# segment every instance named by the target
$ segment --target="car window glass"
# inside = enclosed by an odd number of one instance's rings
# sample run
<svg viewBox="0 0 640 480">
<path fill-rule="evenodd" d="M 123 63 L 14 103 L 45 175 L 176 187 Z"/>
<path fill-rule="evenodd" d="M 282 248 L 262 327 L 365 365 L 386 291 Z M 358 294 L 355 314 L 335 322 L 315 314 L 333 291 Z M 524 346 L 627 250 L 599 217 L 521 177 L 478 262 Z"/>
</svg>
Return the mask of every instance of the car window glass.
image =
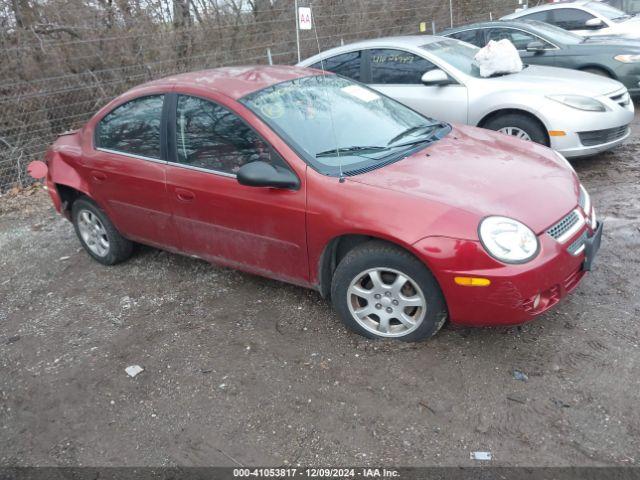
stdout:
<svg viewBox="0 0 640 480">
<path fill-rule="evenodd" d="M 561 28 L 568 30 L 579 30 L 589 28 L 584 24 L 589 20 L 596 17 L 585 11 L 573 8 L 561 8 L 552 10 L 549 22 Z"/>
<path fill-rule="evenodd" d="M 518 19 L 527 20 L 534 20 L 544 22 L 549 22 L 550 16 L 550 11 L 546 10 L 544 11 L 536 12 L 525 15 L 518 17 Z"/>
<path fill-rule="evenodd" d="M 526 50 L 528 44 L 535 41 L 540 42 L 544 45 L 544 48 L 553 48 L 549 43 L 538 37 L 523 31 L 509 28 L 494 28 L 489 30 L 487 40 L 491 40 L 498 41 L 503 39 L 507 39 L 519 50 Z"/>
<path fill-rule="evenodd" d="M 96 139 L 97 147 L 156 159 L 161 159 L 161 142 L 160 137 L 163 101 L 163 94 L 135 99 L 117 107 L 103 118 L 98 125 Z"/>
<path fill-rule="evenodd" d="M 371 83 L 376 84 L 421 84 L 421 78 L 423 74 L 436 68 L 434 64 L 427 60 L 414 54 L 400 50 L 390 49 L 369 49 L 371 69 Z"/>
<path fill-rule="evenodd" d="M 177 159 L 179 163 L 209 170 L 233 174 L 243 165 L 250 162 L 260 160 L 283 166 L 284 162 L 250 127 L 235 114 L 223 107 L 212 102 L 192 96 L 180 95 L 178 99 L 176 118 L 176 141 Z"/>
<path fill-rule="evenodd" d="M 483 35 L 478 35 L 478 30 L 467 30 L 458 32 L 448 35 L 449 37 L 472 44 L 477 46 L 481 46 L 482 40 L 478 39 Z"/>
<path fill-rule="evenodd" d="M 317 62 L 309 67 L 323 70 L 322 69 L 356 80 L 360 80 L 361 56 L 361 52 L 359 51 L 337 55 L 326 59 L 322 62 Z"/>
</svg>

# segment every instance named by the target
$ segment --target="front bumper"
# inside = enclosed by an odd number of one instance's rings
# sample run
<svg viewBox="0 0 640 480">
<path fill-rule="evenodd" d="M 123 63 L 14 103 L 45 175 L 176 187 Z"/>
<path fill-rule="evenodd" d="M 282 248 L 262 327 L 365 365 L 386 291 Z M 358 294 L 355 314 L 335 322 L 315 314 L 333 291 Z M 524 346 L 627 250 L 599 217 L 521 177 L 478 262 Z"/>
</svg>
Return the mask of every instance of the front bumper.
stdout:
<svg viewBox="0 0 640 480">
<path fill-rule="evenodd" d="M 574 290 L 591 267 L 595 255 L 598 249 L 602 232 L 602 223 L 593 231 L 587 224 L 564 243 L 560 243 L 545 232 L 539 236 L 540 252 L 534 260 L 525 264 L 517 265 L 504 264 L 491 258 L 477 241 L 463 241 L 442 237 L 430 237 L 419 242 L 415 246 L 438 280 L 446 300 L 451 323 L 469 326 L 500 326 L 520 324 L 532 320 L 556 304 Z M 490 286 L 476 287 L 457 285 L 454 279 L 460 276 L 481 277 L 491 280 Z M 567 251 L 569 247 L 586 232 L 589 238 L 576 256 Z M 472 268 L 445 268 L 453 264 L 468 265 Z M 434 256 L 434 252 L 440 252 L 440 258 Z M 454 252 L 449 256 L 446 251 Z"/>
<path fill-rule="evenodd" d="M 625 142 L 631 133 L 630 125 L 634 118 L 634 106 L 632 100 L 622 105 L 619 100 L 626 94 L 626 89 L 623 88 L 614 92 L 597 98 L 601 102 L 609 109 L 605 112 L 593 112 L 581 111 L 550 100 L 545 105 L 545 124 L 550 131 L 561 131 L 566 133 L 561 136 L 550 136 L 550 147 L 567 157 L 567 158 L 588 156 L 612 149 Z M 594 132 L 618 131 L 614 136 L 603 135 L 601 142 L 584 142 L 584 136 L 593 138 Z"/>
</svg>

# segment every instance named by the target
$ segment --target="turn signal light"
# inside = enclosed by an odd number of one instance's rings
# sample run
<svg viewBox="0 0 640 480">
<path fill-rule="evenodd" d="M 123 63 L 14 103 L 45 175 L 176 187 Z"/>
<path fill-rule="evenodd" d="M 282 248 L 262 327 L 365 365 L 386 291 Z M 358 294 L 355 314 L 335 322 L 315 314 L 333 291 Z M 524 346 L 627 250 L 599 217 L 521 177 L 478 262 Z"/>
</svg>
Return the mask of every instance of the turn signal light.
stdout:
<svg viewBox="0 0 640 480">
<path fill-rule="evenodd" d="M 475 286 L 479 287 L 488 286 L 492 283 L 488 278 L 472 277 L 455 277 L 454 280 L 456 284 L 464 286 Z"/>
<path fill-rule="evenodd" d="M 552 136 L 566 136 L 566 132 L 564 131 L 559 131 L 551 130 L 553 131 L 548 131 L 549 135 Z"/>
</svg>

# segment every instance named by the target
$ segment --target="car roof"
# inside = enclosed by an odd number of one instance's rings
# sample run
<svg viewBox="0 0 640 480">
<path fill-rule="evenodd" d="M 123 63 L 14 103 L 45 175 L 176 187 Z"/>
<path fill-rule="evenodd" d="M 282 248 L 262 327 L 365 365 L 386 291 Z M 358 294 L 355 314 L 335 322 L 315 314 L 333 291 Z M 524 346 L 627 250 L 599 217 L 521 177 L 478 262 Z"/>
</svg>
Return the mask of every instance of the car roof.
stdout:
<svg viewBox="0 0 640 480">
<path fill-rule="evenodd" d="M 408 35 L 404 36 L 393 36 L 359 41 L 328 49 L 302 60 L 301 63 L 311 65 L 323 58 L 360 49 L 377 48 L 385 48 L 392 47 L 396 48 L 407 47 L 418 47 L 435 42 L 443 39 L 452 40 L 442 36 L 424 35 Z"/>
<path fill-rule="evenodd" d="M 473 29 L 495 27 L 504 27 L 525 28 L 529 27 L 534 30 L 537 25 L 549 25 L 544 22 L 535 20 L 517 19 L 510 20 L 506 19 L 507 20 L 499 20 L 479 22 L 475 23 L 447 29 L 441 32 L 442 36 L 452 33 Z"/>
<path fill-rule="evenodd" d="M 197 87 L 221 93 L 233 99 L 238 99 L 253 92 L 260 90 L 278 83 L 316 74 L 324 74 L 320 71 L 308 68 L 284 66 L 242 66 L 224 67 L 172 75 L 161 79 L 151 81 L 136 87 L 127 93 L 135 93 L 136 90 L 148 87 L 165 87 L 170 88 L 174 86 Z"/>
<path fill-rule="evenodd" d="M 545 4 L 529 8 L 523 9 L 503 17 L 501 18 L 506 20 L 513 18 L 517 18 L 522 15 L 548 10 L 560 8 L 569 8 L 573 6 L 578 7 L 583 7 L 593 0 L 578 0 L 571 2 L 561 2 Z"/>
</svg>

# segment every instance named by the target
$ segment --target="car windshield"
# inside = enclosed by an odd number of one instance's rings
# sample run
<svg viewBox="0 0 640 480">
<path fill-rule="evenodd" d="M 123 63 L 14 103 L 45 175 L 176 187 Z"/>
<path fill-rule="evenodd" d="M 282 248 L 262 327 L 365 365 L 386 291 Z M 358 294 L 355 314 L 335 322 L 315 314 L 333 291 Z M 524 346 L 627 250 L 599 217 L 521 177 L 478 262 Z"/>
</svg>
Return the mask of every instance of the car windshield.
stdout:
<svg viewBox="0 0 640 480">
<path fill-rule="evenodd" d="M 567 45 L 572 45 L 582 43 L 586 39 L 582 36 L 563 29 L 554 25 L 536 20 L 524 20 L 524 23 L 530 26 L 532 32 L 548 38 L 550 41 Z"/>
<path fill-rule="evenodd" d="M 458 70 L 468 75 L 475 77 L 480 78 L 480 73 L 479 68 L 474 58 L 479 49 L 478 47 L 453 39 L 443 39 L 428 44 L 422 45 L 421 48 L 437 57 Z"/>
<path fill-rule="evenodd" d="M 397 102 L 353 81 L 334 75 L 316 75 L 280 83 L 243 97 L 240 101 L 262 119 L 311 165 L 323 174 L 336 175 L 385 164 L 397 160 L 450 132 L 450 126 L 425 117 Z"/>
<path fill-rule="evenodd" d="M 610 20 L 617 21 L 621 21 L 630 17 L 630 16 L 621 10 L 606 4 L 599 2 L 590 2 L 584 5 L 598 14 Z"/>
</svg>

